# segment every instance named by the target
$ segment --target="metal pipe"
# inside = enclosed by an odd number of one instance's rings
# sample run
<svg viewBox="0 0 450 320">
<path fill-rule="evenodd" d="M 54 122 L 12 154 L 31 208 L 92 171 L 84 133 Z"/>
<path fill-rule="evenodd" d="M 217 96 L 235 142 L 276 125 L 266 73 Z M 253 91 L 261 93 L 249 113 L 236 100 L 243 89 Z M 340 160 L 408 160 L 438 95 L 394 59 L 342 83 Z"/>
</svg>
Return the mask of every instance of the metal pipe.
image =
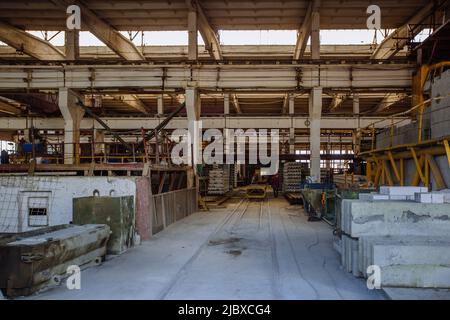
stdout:
<svg viewBox="0 0 450 320">
<path fill-rule="evenodd" d="M 127 143 L 118 135 L 112 131 L 110 127 L 98 116 L 92 112 L 89 108 L 82 103 L 80 99 L 78 99 L 77 105 L 81 107 L 84 111 L 98 122 L 101 126 L 118 140 L 121 144 L 125 146 L 125 147 L 129 152 L 133 153 L 133 148 Z"/>
</svg>

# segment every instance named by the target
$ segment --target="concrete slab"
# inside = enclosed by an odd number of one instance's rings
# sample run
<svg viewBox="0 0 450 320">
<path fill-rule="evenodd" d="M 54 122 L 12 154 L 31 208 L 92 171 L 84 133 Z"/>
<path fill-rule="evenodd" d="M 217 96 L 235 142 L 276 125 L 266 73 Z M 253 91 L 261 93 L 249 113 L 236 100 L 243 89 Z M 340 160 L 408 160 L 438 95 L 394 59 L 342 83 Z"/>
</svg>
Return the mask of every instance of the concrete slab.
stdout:
<svg viewBox="0 0 450 320">
<path fill-rule="evenodd" d="M 368 201 L 374 201 L 385 200 L 389 200 L 389 195 L 380 194 L 366 193 L 360 193 L 359 196 L 359 200 Z"/>
<path fill-rule="evenodd" d="M 373 202 L 357 200 L 343 200 L 343 231 L 347 234 L 355 238 L 362 236 L 375 235 L 445 235 L 450 234 L 450 204 L 429 204 L 404 201 L 379 201 Z"/>
<path fill-rule="evenodd" d="M 367 277 L 366 270 L 369 265 L 379 265 L 380 267 L 392 265 L 402 265 L 400 264 L 413 265 L 433 264 L 436 265 L 450 265 L 450 236 L 437 237 L 417 236 L 368 236 L 359 238 L 359 253 L 358 262 L 359 270 Z M 382 254 L 374 252 L 375 247 L 381 248 L 385 248 Z"/>
<path fill-rule="evenodd" d="M 444 203 L 450 203 L 450 189 L 443 189 L 445 190 L 435 191 L 435 193 L 442 193 L 444 196 Z"/>
<path fill-rule="evenodd" d="M 443 289 L 421 288 L 402 288 L 384 287 L 383 290 L 385 292 L 389 299 L 396 300 L 416 300 L 420 301 L 427 300 L 450 300 L 450 289 Z"/>
<path fill-rule="evenodd" d="M 339 255 L 333 248 L 334 237 L 330 226 L 323 222 L 309 222 L 300 206 L 291 206 L 282 198 L 262 204 L 258 202 L 249 203 L 248 208 L 244 213 L 242 205 L 233 213 L 236 204 L 229 204 L 228 209 L 220 209 L 205 213 L 196 213 L 172 225 L 149 240 L 100 266 L 82 272 L 82 290 L 68 290 L 63 286 L 26 299 L 385 299 L 381 290 L 368 290 L 364 279 L 358 279 L 342 270 Z"/>
<path fill-rule="evenodd" d="M 388 186 L 381 186 L 380 189 L 380 194 L 383 194 L 391 196 L 414 196 L 415 193 L 426 192 L 428 192 L 428 188 L 424 187 L 402 186 L 404 187 L 396 186 L 392 187 Z"/>
<path fill-rule="evenodd" d="M 446 266 L 432 265 L 392 265 L 381 268 L 381 286 L 403 287 L 432 288 L 450 288 L 450 267 Z"/>
<path fill-rule="evenodd" d="M 431 193 L 415 193 L 415 198 L 414 200 L 419 203 L 432 203 L 432 198 Z"/>
</svg>

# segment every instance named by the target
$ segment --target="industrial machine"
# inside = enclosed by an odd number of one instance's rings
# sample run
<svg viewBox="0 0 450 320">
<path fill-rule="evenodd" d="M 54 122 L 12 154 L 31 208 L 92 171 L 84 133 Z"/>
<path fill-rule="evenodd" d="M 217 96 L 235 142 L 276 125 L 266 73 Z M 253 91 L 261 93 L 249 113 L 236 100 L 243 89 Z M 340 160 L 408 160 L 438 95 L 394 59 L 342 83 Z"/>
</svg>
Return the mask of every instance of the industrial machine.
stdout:
<svg viewBox="0 0 450 320">
<path fill-rule="evenodd" d="M 250 185 L 245 188 L 246 192 L 246 195 L 247 199 L 254 199 L 258 200 L 265 199 L 267 195 L 267 183 L 266 179 L 262 176 L 260 168 L 256 168 L 253 175 L 252 180 Z"/>
<path fill-rule="evenodd" d="M 255 184 L 248 186 L 246 189 L 246 197 L 249 199 L 261 200 L 266 198 L 267 194 L 267 187 L 266 185 L 262 185 Z"/>
<path fill-rule="evenodd" d="M 302 188 L 301 192 L 304 206 L 305 210 L 309 217 L 308 221 L 317 221 L 323 218 L 334 214 L 335 210 L 334 205 L 334 199 L 336 192 L 336 188 L 333 184 L 325 183 L 307 183 L 302 184 Z"/>
</svg>

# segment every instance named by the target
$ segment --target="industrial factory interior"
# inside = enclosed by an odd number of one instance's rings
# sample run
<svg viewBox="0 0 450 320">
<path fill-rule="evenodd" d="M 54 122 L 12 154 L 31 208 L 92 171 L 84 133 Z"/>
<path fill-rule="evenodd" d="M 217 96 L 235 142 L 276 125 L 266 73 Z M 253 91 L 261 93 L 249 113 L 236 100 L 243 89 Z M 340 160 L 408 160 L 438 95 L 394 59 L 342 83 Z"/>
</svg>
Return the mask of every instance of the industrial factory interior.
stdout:
<svg viewBox="0 0 450 320">
<path fill-rule="evenodd" d="M 0 304 L 25 303 L 35 300 L 183 300 L 179 314 L 214 318 L 214 313 L 269 316 L 276 300 L 450 300 L 450 0 L 0 0 Z M 267 301 L 256 305 L 248 304 L 222 311 L 188 305 L 188 301 Z"/>
</svg>

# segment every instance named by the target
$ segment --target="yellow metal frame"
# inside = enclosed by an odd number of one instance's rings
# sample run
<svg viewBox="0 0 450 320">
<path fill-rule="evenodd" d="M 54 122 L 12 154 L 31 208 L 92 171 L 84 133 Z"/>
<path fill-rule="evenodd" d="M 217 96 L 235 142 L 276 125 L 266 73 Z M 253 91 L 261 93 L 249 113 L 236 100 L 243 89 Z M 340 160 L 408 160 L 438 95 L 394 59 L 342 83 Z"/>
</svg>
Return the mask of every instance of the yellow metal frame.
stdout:
<svg viewBox="0 0 450 320">
<path fill-rule="evenodd" d="M 443 142 L 443 144 L 445 148 L 446 153 L 449 166 L 450 168 L 450 148 L 449 143 L 447 139 L 444 139 Z"/>
<path fill-rule="evenodd" d="M 367 168 L 366 172 L 368 185 L 372 184 L 376 187 L 386 184 L 393 185 L 397 182 L 402 186 L 405 184 L 405 166 L 404 161 L 408 159 L 413 159 L 415 166 L 415 173 L 412 181 L 412 185 L 417 186 L 421 184 L 428 187 L 430 186 L 431 176 L 433 176 L 438 190 L 446 188 L 445 182 L 442 175 L 441 171 L 434 158 L 436 156 L 446 156 L 450 167 L 450 152 L 449 137 L 443 139 L 439 139 L 426 141 L 420 143 L 403 145 L 384 149 L 380 149 L 362 153 L 358 156 L 367 161 Z"/>
</svg>

